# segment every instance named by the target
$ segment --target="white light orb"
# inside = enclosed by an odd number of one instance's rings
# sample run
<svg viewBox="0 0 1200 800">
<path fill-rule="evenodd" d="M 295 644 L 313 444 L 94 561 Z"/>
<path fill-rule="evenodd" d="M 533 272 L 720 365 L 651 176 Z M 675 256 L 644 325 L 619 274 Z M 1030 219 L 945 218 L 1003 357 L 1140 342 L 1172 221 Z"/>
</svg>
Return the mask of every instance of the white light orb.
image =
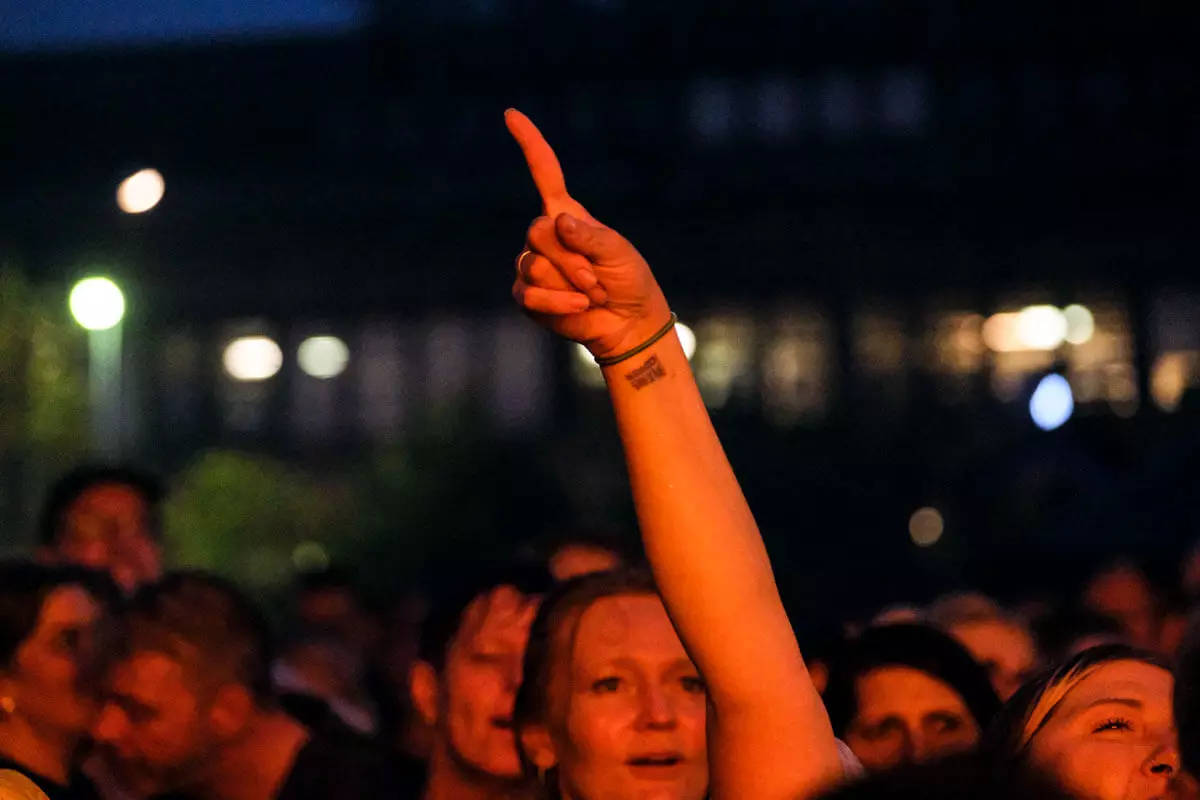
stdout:
<svg viewBox="0 0 1200 800">
<path fill-rule="evenodd" d="M 1057 374 L 1050 374 L 1041 379 L 1030 400 L 1030 414 L 1033 421 L 1041 430 L 1050 431 L 1060 427 L 1070 419 L 1074 409 L 1074 402 L 1072 390 L 1066 378 Z"/>
<path fill-rule="evenodd" d="M 1017 315 L 1015 330 L 1017 339 L 1029 350 L 1054 350 L 1062 344 L 1068 334 L 1068 322 L 1062 311 L 1052 306 L 1045 305 L 1028 307 Z"/>
<path fill-rule="evenodd" d="M 1093 314 L 1086 306 L 1074 304 L 1063 309 L 1062 313 L 1067 323 L 1066 341 L 1074 345 L 1080 345 L 1089 341 L 1094 334 L 1095 327 Z"/>
<path fill-rule="evenodd" d="M 348 345 L 338 337 L 325 335 L 307 338 L 300 345 L 297 352 L 297 360 L 302 371 L 312 377 L 325 380 L 336 377 L 346 369 L 350 355 Z"/>
<path fill-rule="evenodd" d="M 268 336 L 251 336 L 236 339 L 228 344 L 223 355 L 223 365 L 229 376 L 235 380 L 245 382 L 264 381 L 276 375 L 281 369 L 283 362 L 283 354 L 278 344 Z"/>
<path fill-rule="evenodd" d="M 111 329 L 121 322 L 125 312 L 125 302 L 122 292 L 112 280 L 102 277 L 91 277 L 78 282 L 73 288 L 69 297 L 69 307 L 73 317 L 80 326 L 88 330 L 97 331 Z"/>
<path fill-rule="evenodd" d="M 697 339 L 693 330 L 688 326 L 683 323 L 676 323 L 675 330 L 687 358 L 690 361 L 695 353 L 697 344 Z"/>
<path fill-rule="evenodd" d="M 141 214 L 154 208 L 161 200 L 165 192 L 165 181 L 161 173 L 153 169 L 143 169 L 124 179 L 117 189 L 117 202 L 120 209 L 129 214 Z"/>
<path fill-rule="evenodd" d="M 923 507 L 914 512 L 909 521 L 909 533 L 913 543 L 920 547 L 929 547 L 937 543 L 944 533 L 944 520 L 941 514 L 937 509 L 929 507 Z"/>
</svg>

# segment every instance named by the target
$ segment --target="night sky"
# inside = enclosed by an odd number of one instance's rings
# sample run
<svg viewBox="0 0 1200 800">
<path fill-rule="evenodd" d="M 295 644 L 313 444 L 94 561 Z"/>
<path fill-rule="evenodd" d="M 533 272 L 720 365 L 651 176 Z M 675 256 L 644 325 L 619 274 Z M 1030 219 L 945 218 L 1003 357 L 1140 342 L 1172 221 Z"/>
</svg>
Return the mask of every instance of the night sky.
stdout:
<svg viewBox="0 0 1200 800">
<path fill-rule="evenodd" d="M 101 48 L 201 41 L 211 37 L 260 37 L 275 34 L 336 33 L 356 26 L 361 14 L 361 5 L 355 0 L 101 0 L 0 0 L 0 50 L 8 52 L 31 52 Z"/>
</svg>

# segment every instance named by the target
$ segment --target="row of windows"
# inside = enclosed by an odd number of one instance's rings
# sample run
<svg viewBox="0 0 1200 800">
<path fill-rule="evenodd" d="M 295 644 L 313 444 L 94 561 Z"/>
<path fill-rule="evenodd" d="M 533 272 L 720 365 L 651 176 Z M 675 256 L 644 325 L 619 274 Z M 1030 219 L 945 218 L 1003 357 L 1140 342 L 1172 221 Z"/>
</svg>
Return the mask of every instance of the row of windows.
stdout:
<svg viewBox="0 0 1200 800">
<path fill-rule="evenodd" d="M 1026 397 L 1032 379 L 1056 369 L 1068 379 L 1077 406 L 1128 415 L 1142 403 L 1135 371 L 1132 323 L 1121 302 L 1107 296 L 1062 308 L 1030 302 L 1032 295 L 988 317 L 965 309 L 941 308 L 917 316 L 882 304 L 853 313 L 845 333 L 851 362 L 839 363 L 839 333 L 830 314 L 816 306 L 783 306 L 774 311 L 727 311 L 697 315 L 682 332 L 704 399 L 711 408 L 749 410 L 782 427 L 821 421 L 846 392 L 872 403 L 904 408 L 914 373 L 926 376 L 936 388 L 938 402 L 948 405 L 979 402 L 981 388 L 998 402 L 1011 403 Z M 554 412 L 555 341 L 522 318 L 508 316 L 489 319 L 447 318 L 414 325 L 381 320 L 336 331 L 344 347 L 334 347 L 331 327 L 314 325 L 281 332 L 259 323 L 230 324 L 207 342 L 182 333 L 164 339 L 154 370 L 162 416 L 169 431 L 181 436 L 201 418 L 206 395 L 214 399 L 221 429 L 237 434 L 279 434 L 314 442 L 345 438 L 383 440 L 402 435 L 439 410 L 468 399 L 485 410 L 498 430 L 531 431 L 545 424 Z M 1189 388 L 1200 388 L 1200 296 L 1168 296 L 1159 301 L 1149 322 L 1155 355 L 1149 380 L 1152 403 L 1162 411 L 1175 411 Z M 586 394 L 603 384 L 597 368 L 585 352 L 570 356 L 571 380 Z M 245 348 L 267 359 L 265 368 L 231 358 L 236 344 L 254 341 L 263 346 Z M 211 361 L 225 354 L 215 383 Z"/>
</svg>

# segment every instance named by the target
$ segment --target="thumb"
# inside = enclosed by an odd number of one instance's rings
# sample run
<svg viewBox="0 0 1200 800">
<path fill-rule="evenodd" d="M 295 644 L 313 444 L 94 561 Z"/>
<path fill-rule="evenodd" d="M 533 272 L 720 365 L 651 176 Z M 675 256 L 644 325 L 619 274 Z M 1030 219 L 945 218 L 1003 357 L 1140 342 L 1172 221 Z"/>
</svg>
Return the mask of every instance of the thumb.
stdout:
<svg viewBox="0 0 1200 800">
<path fill-rule="evenodd" d="M 555 223 L 557 235 L 563 245 L 567 248 L 586 257 L 595 263 L 615 262 L 627 259 L 636 254 L 632 244 L 614 230 L 595 223 L 583 220 L 564 212 L 556 217 Z"/>
</svg>

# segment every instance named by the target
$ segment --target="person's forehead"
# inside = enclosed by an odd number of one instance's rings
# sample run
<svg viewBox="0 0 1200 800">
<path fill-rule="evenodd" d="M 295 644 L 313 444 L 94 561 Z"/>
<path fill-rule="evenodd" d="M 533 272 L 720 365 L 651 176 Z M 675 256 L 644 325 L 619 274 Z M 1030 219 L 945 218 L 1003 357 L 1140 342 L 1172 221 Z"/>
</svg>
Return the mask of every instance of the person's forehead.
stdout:
<svg viewBox="0 0 1200 800">
<path fill-rule="evenodd" d="M 1173 688 L 1173 678 L 1169 671 L 1153 665 L 1135 661 L 1122 661 L 1104 665 L 1085 677 L 1069 691 L 1064 700 L 1064 711 L 1068 713 L 1086 708 L 1099 701 L 1106 699 L 1133 700 L 1148 704 L 1169 704 Z"/>
<path fill-rule="evenodd" d="M 623 595 L 598 599 L 582 612 L 573 638 L 576 661 L 595 661 L 639 656 L 655 660 L 676 660 L 686 657 L 686 653 L 673 627 L 660 599 L 652 595 Z"/>
<path fill-rule="evenodd" d="M 127 484 L 112 482 L 110 483 L 99 483 L 89 487 L 79 494 L 71 506 L 71 511 L 105 514 L 127 513 L 141 511 L 146 505 L 145 497 L 135 488 Z"/>
<path fill-rule="evenodd" d="M 61 628 L 90 624 L 95 621 L 99 613 L 99 606 L 89 592 L 78 586 L 62 586 L 52 591 L 43 605 L 39 618 L 39 624 L 46 627 Z"/>
<path fill-rule="evenodd" d="M 184 666 L 176 659 L 160 651 L 143 650 L 132 653 L 117 662 L 112 669 L 112 688 L 115 692 L 142 700 L 150 700 L 183 691 L 186 687 Z"/>
<path fill-rule="evenodd" d="M 937 706 L 949 709 L 964 707 L 965 703 L 958 692 L 946 682 L 922 670 L 900 665 L 887 665 L 866 671 L 858 677 L 856 688 L 860 702 L 899 707 L 928 707 Z"/>
<path fill-rule="evenodd" d="M 532 622 L 541 601 L 541 596 L 525 595 L 512 586 L 499 586 L 474 598 L 467 606 L 461 616 L 459 626 L 452 643 L 452 650 L 472 649 L 502 646 L 523 648 L 527 640 Z"/>
</svg>

